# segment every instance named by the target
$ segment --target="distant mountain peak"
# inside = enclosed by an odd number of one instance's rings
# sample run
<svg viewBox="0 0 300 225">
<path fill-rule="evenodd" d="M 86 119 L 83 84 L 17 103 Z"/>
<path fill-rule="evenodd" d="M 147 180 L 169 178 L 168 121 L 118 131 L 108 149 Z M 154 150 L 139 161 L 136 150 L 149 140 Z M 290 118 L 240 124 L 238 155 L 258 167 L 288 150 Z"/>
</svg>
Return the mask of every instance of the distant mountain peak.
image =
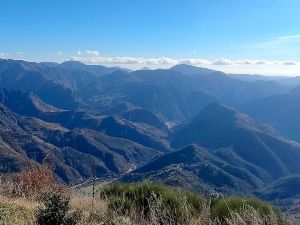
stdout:
<svg viewBox="0 0 300 225">
<path fill-rule="evenodd" d="M 195 123 L 203 121 L 210 121 L 216 123 L 224 123 L 229 124 L 229 122 L 232 124 L 236 123 L 237 115 L 240 114 L 233 109 L 229 107 L 219 103 L 215 102 L 216 103 L 211 103 L 209 104 L 200 111 L 194 118 L 194 119 L 190 122 Z"/>
<path fill-rule="evenodd" d="M 222 104 L 216 103 L 211 103 L 198 113 L 195 117 L 185 124 L 179 125 L 176 132 L 172 142 L 174 147 L 182 147 L 188 144 L 195 143 L 201 145 L 205 147 L 213 148 L 218 147 L 226 147 L 230 146 L 235 139 L 237 135 L 243 132 L 268 135 L 273 136 L 273 138 L 279 138 L 279 135 L 270 127 L 266 125 L 257 122 L 248 116 L 244 114 L 240 113 L 229 107 Z M 209 143 L 206 147 L 204 143 Z"/>
<path fill-rule="evenodd" d="M 141 67 L 143 68 L 139 69 L 140 70 L 152 70 L 148 67 Z"/>
<path fill-rule="evenodd" d="M 63 111 L 63 110 L 53 106 L 45 103 L 36 95 L 30 92 L 23 91 L 19 90 L 14 90 L 0 89 L 0 103 L 4 104 L 7 107 L 16 112 L 20 114 L 24 114 L 29 113 L 32 117 L 33 115 L 35 116 L 40 113 L 47 112 L 56 112 Z"/>
<path fill-rule="evenodd" d="M 199 149 L 204 149 L 204 148 L 199 146 L 199 145 L 193 143 L 191 144 L 190 144 L 186 146 L 179 150 L 178 151 L 178 152 L 182 152 L 185 155 L 192 155 L 196 154 L 197 151 L 199 151 Z"/>
<path fill-rule="evenodd" d="M 66 64 L 71 65 L 87 65 L 83 63 L 84 62 L 78 61 L 68 60 L 70 61 L 65 61 L 60 64 L 63 65 L 68 65 Z"/>
<path fill-rule="evenodd" d="M 203 121 L 212 123 L 216 126 L 223 127 L 223 126 L 228 128 L 233 129 L 237 127 L 249 130 L 254 130 L 262 133 L 266 132 L 273 135 L 278 135 L 272 128 L 266 125 L 259 123 L 247 115 L 239 112 L 223 104 L 215 102 L 207 105 L 202 111 L 197 114 L 191 122 L 191 124 L 195 124 L 202 123 Z"/>
<path fill-rule="evenodd" d="M 128 102 L 123 102 L 119 104 L 115 106 L 114 106 L 103 112 L 103 114 L 108 115 L 115 115 L 125 112 L 136 109 L 138 109 L 138 107 Z"/>
<path fill-rule="evenodd" d="M 209 68 L 197 67 L 192 65 L 184 64 L 178 64 L 170 68 L 170 70 L 174 70 L 182 73 L 191 75 L 202 74 L 209 74 L 214 73 L 219 71 L 208 69 Z"/>
<path fill-rule="evenodd" d="M 214 102 L 209 104 L 199 113 L 215 113 L 222 114 L 226 113 L 232 115 L 232 114 L 236 114 L 239 112 L 237 112 L 233 109 L 223 104 L 216 102 Z"/>
</svg>

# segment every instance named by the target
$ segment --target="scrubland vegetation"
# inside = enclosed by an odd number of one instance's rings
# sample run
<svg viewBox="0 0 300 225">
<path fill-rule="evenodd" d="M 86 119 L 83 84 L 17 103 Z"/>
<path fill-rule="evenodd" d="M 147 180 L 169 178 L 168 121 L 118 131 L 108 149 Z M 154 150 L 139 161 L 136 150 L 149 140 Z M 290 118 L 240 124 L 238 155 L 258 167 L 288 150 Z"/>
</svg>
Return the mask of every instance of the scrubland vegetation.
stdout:
<svg viewBox="0 0 300 225">
<path fill-rule="evenodd" d="M 279 225 L 284 224 L 288 225 L 297 224 L 297 221 L 290 218 L 284 215 L 276 208 L 268 203 L 256 199 L 232 197 L 227 198 L 220 194 L 216 194 L 206 197 L 176 188 L 172 188 L 157 184 L 146 183 L 126 184 L 114 183 L 105 185 L 95 191 L 94 196 L 87 194 L 83 194 L 78 190 L 73 190 L 64 186 L 59 184 L 55 179 L 52 172 L 48 167 L 33 169 L 18 174 L 9 179 L 3 178 L 1 182 L 0 209 L 0 224 L 3 225 L 77 225 L 130 225 L 186 225 L 190 224 L 201 225 L 211 224 L 212 225 L 238 225 L 242 224 L 249 225 Z"/>
</svg>

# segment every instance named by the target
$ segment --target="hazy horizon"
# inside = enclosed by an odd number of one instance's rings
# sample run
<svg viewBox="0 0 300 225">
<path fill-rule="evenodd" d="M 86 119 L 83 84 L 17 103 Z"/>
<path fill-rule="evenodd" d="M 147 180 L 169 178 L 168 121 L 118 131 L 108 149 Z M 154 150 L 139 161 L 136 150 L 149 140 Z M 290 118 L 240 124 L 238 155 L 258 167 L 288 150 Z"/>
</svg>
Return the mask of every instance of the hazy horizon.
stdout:
<svg viewBox="0 0 300 225">
<path fill-rule="evenodd" d="M 82 63 L 86 65 L 96 65 L 110 67 L 117 67 L 131 70 L 133 71 L 147 69 L 151 70 L 162 69 L 169 69 L 177 65 L 187 65 L 196 67 L 201 68 L 214 70 L 222 72 L 233 75 L 250 75 L 257 76 L 284 77 L 295 77 L 299 76 L 300 72 L 299 74 L 288 75 L 284 74 L 273 74 L 253 73 L 248 73 L 241 71 L 240 73 L 236 72 L 229 72 L 231 71 L 226 72 L 226 70 L 222 70 L 222 68 L 218 69 L 217 67 L 205 65 L 193 65 L 188 63 L 180 62 L 176 64 L 162 66 L 144 65 L 140 65 L 133 67 L 129 66 L 125 64 L 115 64 L 117 65 L 106 64 L 102 63 L 102 64 L 89 63 L 74 59 L 68 59 L 65 61 L 56 62 L 54 61 L 32 61 L 24 59 L 0 58 L 0 60 L 20 60 L 35 63 L 54 63 L 61 64 L 65 62 L 78 62 Z"/>
</svg>

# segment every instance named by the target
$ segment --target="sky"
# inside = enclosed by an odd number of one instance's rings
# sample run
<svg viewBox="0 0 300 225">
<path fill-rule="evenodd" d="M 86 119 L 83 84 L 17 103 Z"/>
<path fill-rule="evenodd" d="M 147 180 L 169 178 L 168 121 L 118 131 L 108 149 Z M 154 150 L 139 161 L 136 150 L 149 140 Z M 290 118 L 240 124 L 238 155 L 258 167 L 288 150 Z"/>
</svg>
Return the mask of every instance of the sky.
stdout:
<svg viewBox="0 0 300 225">
<path fill-rule="evenodd" d="M 273 75 L 300 75 L 300 0 L 294 0 L 84 0 L 0 0 L 0 58 L 9 58 L 40 62 L 47 61 L 62 62 L 68 60 L 77 60 L 89 64 L 100 64 L 108 66 L 121 66 L 136 69 L 144 67 L 155 68 L 167 68 L 179 63 L 183 63 L 220 70 L 231 73 L 243 73 Z"/>
</svg>

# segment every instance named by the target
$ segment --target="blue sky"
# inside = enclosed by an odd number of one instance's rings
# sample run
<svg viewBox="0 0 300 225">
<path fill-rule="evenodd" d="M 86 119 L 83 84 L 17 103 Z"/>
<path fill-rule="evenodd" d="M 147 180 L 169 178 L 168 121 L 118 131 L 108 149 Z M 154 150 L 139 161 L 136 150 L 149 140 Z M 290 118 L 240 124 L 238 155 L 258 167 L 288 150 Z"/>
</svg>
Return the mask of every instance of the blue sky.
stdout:
<svg viewBox="0 0 300 225">
<path fill-rule="evenodd" d="M 0 58 L 20 58 L 33 61 L 55 61 L 59 62 L 70 59 L 80 60 L 84 62 L 108 65 L 119 65 L 134 68 L 146 66 L 153 67 L 167 67 L 177 63 L 186 63 L 238 73 L 256 73 L 277 75 L 300 75 L 300 0 L 294 0 L 85 0 L 26 0 L 0 0 Z"/>
</svg>

